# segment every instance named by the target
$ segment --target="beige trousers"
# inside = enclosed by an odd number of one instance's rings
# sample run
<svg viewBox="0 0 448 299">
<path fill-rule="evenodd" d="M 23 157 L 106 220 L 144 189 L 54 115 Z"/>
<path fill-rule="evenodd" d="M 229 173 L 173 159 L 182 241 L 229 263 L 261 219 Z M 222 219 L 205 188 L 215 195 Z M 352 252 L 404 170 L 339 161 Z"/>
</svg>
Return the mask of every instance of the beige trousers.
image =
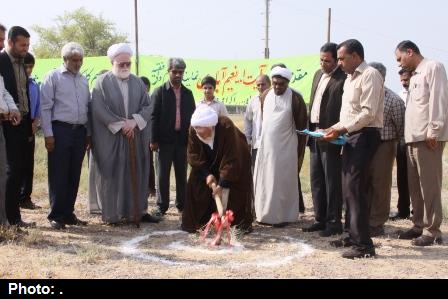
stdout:
<svg viewBox="0 0 448 299">
<path fill-rule="evenodd" d="M 370 227 L 377 227 L 385 224 L 389 217 L 391 198 L 392 174 L 394 161 L 396 156 L 397 144 L 397 140 L 390 140 L 388 141 L 382 141 L 379 146 L 372 160 L 370 174 L 372 183 L 368 195 L 368 202 L 370 206 L 370 212 L 369 223 Z"/>
<path fill-rule="evenodd" d="M 408 153 L 407 157 L 408 165 L 408 179 L 409 189 L 413 210 L 413 221 L 414 225 L 413 229 L 417 232 L 422 232 L 425 227 L 425 234 L 434 237 L 441 237 L 440 227 L 443 215 L 442 210 L 441 196 L 442 180 L 442 158 L 445 142 L 438 142 L 436 150 L 430 150 L 424 141 L 408 144 Z"/>
</svg>

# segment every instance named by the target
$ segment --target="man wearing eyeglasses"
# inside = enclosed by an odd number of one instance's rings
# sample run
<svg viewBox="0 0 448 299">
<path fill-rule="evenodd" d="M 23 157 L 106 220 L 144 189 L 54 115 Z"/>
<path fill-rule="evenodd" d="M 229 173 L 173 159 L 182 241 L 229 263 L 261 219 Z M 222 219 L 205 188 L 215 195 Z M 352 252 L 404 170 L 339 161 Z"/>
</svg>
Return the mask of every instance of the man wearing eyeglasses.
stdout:
<svg viewBox="0 0 448 299">
<path fill-rule="evenodd" d="M 147 213 L 148 204 L 149 156 L 148 152 L 149 136 L 149 96 L 142 80 L 131 73 L 131 57 L 133 52 L 130 46 L 124 42 L 110 46 L 107 53 L 112 65 L 112 70 L 98 77 L 92 93 L 91 112 L 92 134 L 92 153 L 90 163 L 89 190 L 89 207 L 91 213 L 100 212 L 105 223 L 114 225 L 129 221 L 140 222 L 158 222 L 158 218 L 152 216 Z M 133 159 L 137 162 L 134 169 Z"/>
<path fill-rule="evenodd" d="M 318 140 L 314 138 L 309 138 L 310 156 L 311 188 L 314 208 L 315 222 L 310 226 L 302 229 L 306 232 L 320 231 L 319 235 L 323 237 L 328 237 L 333 235 L 342 233 L 342 226 L 341 221 L 342 213 L 341 160 L 341 146 Z M 315 74 L 312 86 L 310 102 L 310 111 L 309 128 L 313 131 L 329 127 L 339 121 L 344 83 L 347 76 L 342 69 L 338 66 L 337 57 L 337 45 L 333 43 L 325 43 L 320 50 L 320 61 L 321 67 Z"/>
<path fill-rule="evenodd" d="M 183 211 L 186 194 L 187 160 L 187 147 L 188 135 L 191 118 L 196 107 L 193 95 L 191 90 L 186 88 L 182 83 L 184 73 L 186 65 L 183 59 L 179 58 L 170 58 L 168 62 L 168 67 L 169 81 L 156 89 L 152 95 L 150 119 L 150 149 L 158 152 L 158 185 L 159 189 L 157 195 L 158 216 L 163 216 L 167 211 L 169 207 L 170 196 L 169 192 L 170 186 L 170 175 L 171 165 L 174 164 L 174 168 L 176 180 L 176 197 L 175 204 L 179 214 Z"/>
</svg>

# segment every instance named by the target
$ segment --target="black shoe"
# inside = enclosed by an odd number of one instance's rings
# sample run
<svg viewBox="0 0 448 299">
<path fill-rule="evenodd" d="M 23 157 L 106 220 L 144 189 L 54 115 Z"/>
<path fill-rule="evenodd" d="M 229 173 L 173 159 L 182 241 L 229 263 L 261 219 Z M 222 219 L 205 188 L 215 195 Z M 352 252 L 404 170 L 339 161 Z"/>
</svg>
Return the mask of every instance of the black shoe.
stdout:
<svg viewBox="0 0 448 299">
<path fill-rule="evenodd" d="M 86 226 L 88 223 L 87 221 L 83 221 L 77 218 L 76 215 L 73 214 L 71 217 L 65 218 L 62 222 L 66 225 Z"/>
<path fill-rule="evenodd" d="M 282 223 L 273 224 L 272 227 L 277 228 L 281 228 L 285 227 L 290 223 L 286 222 L 280 222 Z"/>
<path fill-rule="evenodd" d="M 319 232 L 319 236 L 324 237 L 328 237 L 336 235 L 338 235 L 342 234 L 342 227 L 338 228 L 332 228 L 328 227 L 324 230 Z"/>
<path fill-rule="evenodd" d="M 430 246 L 434 244 L 439 244 L 440 246 L 443 242 L 441 237 L 436 237 L 438 238 L 423 235 L 419 237 L 413 240 L 412 239 L 412 244 L 416 246 Z"/>
<path fill-rule="evenodd" d="M 15 224 L 18 228 L 35 228 L 36 226 L 36 222 L 25 222 L 21 220 Z"/>
<path fill-rule="evenodd" d="M 408 230 L 404 232 L 400 231 L 398 231 L 398 239 L 411 240 L 420 237 L 422 234 L 422 232 L 416 232 L 415 230 L 411 229 Z"/>
<path fill-rule="evenodd" d="M 369 248 L 357 246 L 353 246 L 353 247 L 344 252 L 342 255 L 343 258 L 351 259 L 360 258 L 372 258 L 376 255 L 374 247 L 367 247 Z"/>
<path fill-rule="evenodd" d="M 320 222 L 316 222 L 311 225 L 311 226 L 303 228 L 302 229 L 303 232 L 310 232 L 321 231 L 325 230 L 326 225 L 325 224 L 325 223 Z"/>
<path fill-rule="evenodd" d="M 349 238 L 351 237 L 347 237 L 337 240 L 330 241 L 330 246 L 338 248 L 343 247 L 350 247 L 355 245 L 355 243 Z"/>
<path fill-rule="evenodd" d="M 151 216 L 151 215 L 147 213 L 148 214 L 143 215 L 141 219 L 141 222 L 150 223 L 156 223 L 160 222 L 160 218 L 158 217 Z"/>
<path fill-rule="evenodd" d="M 408 214 L 406 215 L 398 213 L 394 213 L 396 214 L 392 214 L 389 216 L 389 220 L 394 221 L 409 219 L 410 219 L 410 215 Z"/>
<path fill-rule="evenodd" d="M 370 237 L 376 237 L 384 235 L 385 233 L 384 227 L 382 225 L 380 226 L 374 227 L 370 227 L 369 230 Z"/>
<path fill-rule="evenodd" d="M 26 200 L 19 203 L 20 208 L 25 209 L 33 210 L 37 209 L 41 209 L 41 207 L 37 205 L 36 205 L 30 200 Z"/>
<path fill-rule="evenodd" d="M 50 224 L 52 228 L 57 230 L 66 229 L 66 227 L 64 223 L 54 220 L 50 220 Z"/>
<path fill-rule="evenodd" d="M 152 214 L 155 216 L 160 218 L 164 216 L 166 213 L 159 209 L 158 209 Z"/>
</svg>

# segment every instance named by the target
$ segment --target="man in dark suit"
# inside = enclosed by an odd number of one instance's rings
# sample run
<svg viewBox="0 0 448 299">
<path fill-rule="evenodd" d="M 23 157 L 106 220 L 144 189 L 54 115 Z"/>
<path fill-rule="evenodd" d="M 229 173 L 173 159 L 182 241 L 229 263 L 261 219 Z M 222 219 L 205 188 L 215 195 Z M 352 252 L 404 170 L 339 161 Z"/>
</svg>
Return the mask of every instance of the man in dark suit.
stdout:
<svg viewBox="0 0 448 299">
<path fill-rule="evenodd" d="M 158 151 L 158 179 L 157 202 L 158 210 L 155 215 L 160 216 L 165 214 L 169 207 L 169 198 L 170 176 L 171 165 L 174 164 L 174 168 L 176 180 L 176 206 L 179 212 L 183 211 L 186 193 L 187 161 L 187 150 L 188 132 L 192 115 L 195 109 L 195 102 L 191 90 L 187 89 L 182 83 L 183 76 L 186 66 L 185 62 L 180 58 L 169 58 L 168 65 L 169 81 L 156 89 L 152 95 L 150 123 L 150 147 L 152 151 Z"/>
<path fill-rule="evenodd" d="M 311 187 L 315 216 L 315 223 L 310 226 L 302 229 L 307 232 L 320 231 L 319 236 L 326 237 L 342 233 L 342 226 L 341 222 L 342 210 L 341 167 L 341 146 L 310 138 L 309 142 L 310 150 L 310 157 Z M 321 69 L 316 72 L 313 80 L 310 103 L 310 114 L 309 127 L 312 131 L 329 127 L 339 121 L 344 82 L 347 76 L 338 65 L 337 60 L 337 45 L 333 43 L 326 43 L 320 50 L 320 59 Z"/>
<path fill-rule="evenodd" d="M 32 129 L 30 115 L 30 105 L 27 84 L 27 78 L 24 66 L 23 60 L 29 50 L 30 40 L 30 35 L 23 27 L 15 26 L 9 30 L 8 37 L 8 46 L 6 51 L 0 53 L 0 74 L 4 79 L 5 87 L 13 98 L 22 116 L 22 120 L 19 125 L 14 126 L 10 123 L 4 123 L 4 134 L 6 142 L 7 163 L 8 165 L 6 191 L 6 212 L 9 223 L 21 227 L 26 227 L 35 226 L 35 223 L 27 223 L 22 221 L 19 206 L 21 184 L 25 174 L 25 164 L 29 137 L 32 137 Z"/>
</svg>

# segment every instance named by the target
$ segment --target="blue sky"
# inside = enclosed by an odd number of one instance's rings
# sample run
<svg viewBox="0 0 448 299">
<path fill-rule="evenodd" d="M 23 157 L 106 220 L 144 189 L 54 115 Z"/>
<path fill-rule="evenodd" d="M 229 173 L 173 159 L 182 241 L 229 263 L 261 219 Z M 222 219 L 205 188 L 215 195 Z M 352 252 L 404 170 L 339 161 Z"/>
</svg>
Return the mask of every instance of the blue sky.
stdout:
<svg viewBox="0 0 448 299">
<path fill-rule="evenodd" d="M 446 14 L 448 10 L 448 2 L 440 0 L 419 1 L 415 0 L 400 1 L 384 0 L 369 1 L 341 0 L 336 1 L 324 0 L 301 1 L 293 0 L 271 0 L 271 38 L 270 43 L 271 57 L 283 57 L 306 54 L 318 53 L 320 46 L 326 41 L 327 9 L 332 7 L 332 41 L 337 43 L 350 38 L 356 38 L 364 44 L 366 61 L 378 61 L 384 63 L 389 71 L 385 83 L 397 92 L 400 88 L 394 53 L 395 45 L 404 38 L 416 42 L 424 56 L 438 60 L 447 65 L 448 60 L 448 40 L 444 33 L 448 25 Z M 264 0 L 229 0 L 223 1 L 207 0 L 139 0 L 140 44 L 140 53 L 145 54 L 210 59 L 240 59 L 263 58 L 264 48 Z M 46 0 L 32 1 L 23 1 L 23 7 L 17 12 L 17 5 L 12 1 L 3 1 L 0 18 L 0 22 L 7 26 L 20 25 L 28 28 L 34 24 L 51 26 L 56 16 L 83 6 L 95 14 L 102 14 L 104 18 L 115 22 L 119 31 L 129 35 L 129 41 L 134 42 L 133 17 L 133 0 L 112 1 L 108 0 Z M 32 37 L 32 43 L 38 39 Z"/>
</svg>

